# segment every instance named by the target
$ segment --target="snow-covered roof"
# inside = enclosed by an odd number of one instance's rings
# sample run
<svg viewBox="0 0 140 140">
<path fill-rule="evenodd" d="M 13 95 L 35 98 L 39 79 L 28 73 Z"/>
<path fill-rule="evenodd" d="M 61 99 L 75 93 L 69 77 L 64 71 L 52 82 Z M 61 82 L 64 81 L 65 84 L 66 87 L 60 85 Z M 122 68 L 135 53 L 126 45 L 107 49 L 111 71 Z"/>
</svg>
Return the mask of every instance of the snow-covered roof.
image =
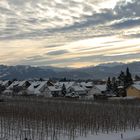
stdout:
<svg viewBox="0 0 140 140">
<path fill-rule="evenodd" d="M 28 90 L 33 91 L 38 87 L 40 86 L 41 82 L 39 81 L 34 81 L 36 82 L 32 82 L 30 86 L 29 85 Z"/>
<path fill-rule="evenodd" d="M 67 89 L 75 84 L 75 82 L 58 82 L 54 85 L 57 86 L 62 87 L 63 85 L 64 84 L 66 88 Z"/>
<path fill-rule="evenodd" d="M 118 89 L 123 89 L 125 87 L 123 86 L 118 86 Z"/>
<path fill-rule="evenodd" d="M 47 85 L 47 81 L 43 81 L 39 83 L 41 84 L 36 88 L 35 89 L 35 93 L 40 93 L 42 91 L 40 91 L 43 87 Z"/>
<path fill-rule="evenodd" d="M 106 91 L 106 84 L 102 85 L 95 85 L 95 87 L 101 91 Z"/>
<path fill-rule="evenodd" d="M 80 86 L 76 85 L 71 87 L 75 90 L 73 91 L 86 91 L 85 88 L 84 88 Z"/>
<path fill-rule="evenodd" d="M 140 85 L 140 81 L 135 81 L 134 84 L 139 85 Z"/>
<path fill-rule="evenodd" d="M 4 90 L 3 94 L 4 92 L 4 94 L 8 93 L 12 93 L 13 91 L 9 89 L 5 89 L 7 90 Z"/>
<path fill-rule="evenodd" d="M 47 81 L 34 81 L 36 82 L 32 82 L 30 86 L 28 87 L 28 91 L 30 91 L 35 94 L 40 94 L 42 92 L 40 90 L 45 86 L 47 85 Z"/>
<path fill-rule="evenodd" d="M 80 85 L 87 87 L 92 87 L 93 85 L 93 83 L 91 82 L 81 82 Z"/>
<path fill-rule="evenodd" d="M 7 88 L 9 89 L 13 88 L 15 86 L 19 86 L 20 87 L 24 86 L 24 84 L 28 81 L 16 81 L 12 82 L 12 84 Z"/>
<path fill-rule="evenodd" d="M 8 84 L 9 82 L 9 80 L 6 80 L 2 82 L 3 87 L 4 86 Z"/>
<path fill-rule="evenodd" d="M 20 82 L 19 81 L 16 81 L 12 82 L 12 84 L 6 89 L 10 89 L 14 87 L 14 86 L 18 86 Z"/>
<path fill-rule="evenodd" d="M 20 81 L 18 86 L 22 86 L 28 81 Z"/>
<path fill-rule="evenodd" d="M 48 89 L 53 92 L 54 91 L 61 91 L 63 89 L 61 87 L 57 86 L 48 86 Z"/>
<path fill-rule="evenodd" d="M 138 84 L 134 84 L 131 86 L 137 89 L 140 90 L 140 85 Z"/>
<path fill-rule="evenodd" d="M 40 84 L 40 82 L 38 81 L 36 82 L 32 82 L 30 86 L 28 88 L 29 91 L 34 91 L 36 87 L 37 88 Z"/>
</svg>

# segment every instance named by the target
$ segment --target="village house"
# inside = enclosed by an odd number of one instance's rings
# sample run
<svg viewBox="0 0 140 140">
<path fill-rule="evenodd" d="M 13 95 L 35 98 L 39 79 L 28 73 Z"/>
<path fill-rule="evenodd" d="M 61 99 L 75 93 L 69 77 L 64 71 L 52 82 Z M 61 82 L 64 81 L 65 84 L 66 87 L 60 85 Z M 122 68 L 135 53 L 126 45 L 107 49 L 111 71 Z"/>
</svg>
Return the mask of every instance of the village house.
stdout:
<svg viewBox="0 0 140 140">
<path fill-rule="evenodd" d="M 56 86 L 48 86 L 44 95 L 46 97 L 58 97 L 62 96 L 62 87 L 58 86 L 54 85 Z"/>
<path fill-rule="evenodd" d="M 42 92 L 44 91 L 47 86 L 47 81 L 35 81 L 31 83 L 31 84 L 27 89 L 27 95 L 34 95 L 38 96 L 44 94 Z"/>
<path fill-rule="evenodd" d="M 31 84 L 27 81 L 13 81 L 6 89 L 3 93 L 5 95 L 19 95 L 23 94 L 23 90 L 24 92 L 30 85 Z"/>
<path fill-rule="evenodd" d="M 91 96 L 95 97 L 93 98 L 96 99 L 106 99 L 111 96 L 115 96 L 113 95 L 111 95 L 111 94 L 107 92 L 106 85 L 107 84 L 102 84 L 104 85 L 94 85 L 91 90 L 90 90 L 88 95 Z"/>
<path fill-rule="evenodd" d="M 91 89 L 93 86 L 93 82 L 80 82 L 79 84 L 82 86 L 88 88 L 86 89 Z"/>
<path fill-rule="evenodd" d="M 127 97 L 129 97 L 140 98 L 140 82 L 135 82 L 134 84 L 127 88 Z"/>
<path fill-rule="evenodd" d="M 106 91 L 106 84 L 102 84 L 104 85 L 94 85 L 90 91 L 91 94 L 94 95 L 103 95 Z"/>
<path fill-rule="evenodd" d="M 6 80 L 4 81 L 0 84 L 6 88 L 9 86 L 11 85 L 9 84 L 13 83 L 9 80 Z"/>
<path fill-rule="evenodd" d="M 71 81 L 73 82 L 59 82 L 55 83 L 55 86 L 58 87 L 62 87 L 64 84 L 66 88 L 66 90 L 70 88 L 70 87 L 75 85 L 77 83 L 75 82 Z"/>
<path fill-rule="evenodd" d="M 47 93 L 47 94 L 51 95 L 50 94 L 54 97 L 62 97 L 63 96 L 62 93 L 62 87 L 65 86 L 66 90 L 66 95 L 68 93 L 68 89 L 76 84 L 75 82 L 57 82 L 53 85 L 55 86 L 48 86 Z"/>
<path fill-rule="evenodd" d="M 86 95 L 87 97 L 87 93 L 88 93 L 86 89 L 86 88 L 83 87 L 79 85 L 75 85 L 70 87 L 67 89 L 67 96 L 70 95 L 68 96 L 77 97 L 78 96 L 80 98 L 85 98 Z"/>
<path fill-rule="evenodd" d="M 42 81 L 44 80 L 37 81 L 33 81 L 29 80 L 31 81 L 13 81 L 9 86 L 9 82 L 7 81 L 0 82 L 6 87 L 6 90 L 4 90 L 3 95 L 25 95 L 36 96 L 53 97 L 60 97 L 64 96 L 67 97 L 87 99 L 92 98 L 92 100 L 94 96 L 99 96 L 99 95 L 103 96 L 106 90 L 106 85 L 93 85 L 93 83 L 91 82 L 74 82 L 76 81 L 68 82 L 60 82 L 52 83 L 49 81 Z M 63 94 L 63 89 L 65 87 L 66 92 L 67 93 Z"/>
<path fill-rule="evenodd" d="M 5 81 L 0 81 L 0 94 L 4 93 L 3 92 L 4 90 L 5 92 L 5 90 L 11 83 L 11 81 L 7 80 Z"/>
<path fill-rule="evenodd" d="M 74 97 L 85 98 L 83 97 L 87 96 L 88 90 L 89 89 L 85 87 L 86 85 L 86 84 L 82 85 L 80 83 L 72 82 L 58 82 L 53 86 L 48 86 L 48 88 L 46 94 L 47 94 L 51 95 L 50 94 L 54 97 L 60 97 L 65 95 L 62 95 L 62 87 L 65 86 L 66 90 L 66 95 L 64 96 L 69 97 Z M 88 88 L 89 87 L 91 87 L 91 84 L 87 83 Z"/>
<path fill-rule="evenodd" d="M 30 83 L 32 84 L 27 88 L 27 94 L 30 95 L 38 96 L 42 96 L 46 95 L 47 90 L 48 86 L 53 86 L 53 84 L 49 81 L 34 81 Z"/>
</svg>

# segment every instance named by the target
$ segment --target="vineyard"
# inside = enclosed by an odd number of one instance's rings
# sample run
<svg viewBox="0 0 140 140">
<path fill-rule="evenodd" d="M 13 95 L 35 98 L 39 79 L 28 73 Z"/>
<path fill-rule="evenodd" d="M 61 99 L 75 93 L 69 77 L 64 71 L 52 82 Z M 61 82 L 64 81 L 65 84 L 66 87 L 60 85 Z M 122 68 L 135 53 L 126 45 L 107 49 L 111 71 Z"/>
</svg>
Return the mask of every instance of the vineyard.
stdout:
<svg viewBox="0 0 140 140">
<path fill-rule="evenodd" d="M 140 108 L 136 104 L 130 103 L 123 103 L 118 102 L 114 103 L 109 103 L 107 102 L 101 103 L 86 101 L 88 102 L 79 101 L 75 101 L 69 100 L 71 101 L 57 100 L 40 100 L 42 99 L 37 100 L 23 99 L 24 100 L 14 101 L 16 100 L 11 101 L 1 102 L 0 105 L 0 137 L 4 140 L 58 140 L 62 139 L 73 140 L 77 138 L 75 137 L 81 136 L 85 136 L 85 137 L 89 134 L 95 135 L 101 132 L 106 133 L 125 131 L 129 129 L 134 130 L 140 127 Z"/>
</svg>

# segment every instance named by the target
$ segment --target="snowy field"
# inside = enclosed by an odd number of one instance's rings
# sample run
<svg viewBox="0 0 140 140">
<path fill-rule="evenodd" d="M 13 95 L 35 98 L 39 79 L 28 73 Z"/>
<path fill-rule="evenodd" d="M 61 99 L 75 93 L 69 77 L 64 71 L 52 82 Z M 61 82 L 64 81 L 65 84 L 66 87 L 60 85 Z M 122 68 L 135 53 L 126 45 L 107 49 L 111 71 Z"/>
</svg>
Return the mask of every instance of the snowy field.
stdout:
<svg viewBox="0 0 140 140">
<path fill-rule="evenodd" d="M 113 102 L 115 101 L 109 103 L 107 102 L 95 104 L 96 103 L 77 102 L 77 103 L 70 101 L 66 102 L 61 100 L 59 101 L 52 101 L 48 100 L 44 101 L 32 100 L 26 100 L 24 101 L 20 100 L 15 101 L 8 101 L 0 104 L 0 140 L 25 140 L 26 137 L 29 140 L 122 140 L 120 139 L 129 140 L 138 140 L 140 137 L 140 107 L 132 102 Z"/>
<path fill-rule="evenodd" d="M 126 140 L 139 140 L 140 138 L 140 130 L 135 130 L 137 131 L 129 131 L 117 133 L 103 134 L 94 135 L 90 135 L 86 137 L 79 137 L 74 140 L 123 140 L 121 139 Z M 123 138 L 121 138 L 121 134 L 123 134 Z"/>
<path fill-rule="evenodd" d="M 72 138 L 73 137 L 69 138 L 71 137 L 61 135 L 61 136 L 56 138 L 55 136 L 54 140 L 74 140 L 72 139 L 77 140 L 139 140 L 140 138 L 140 130 L 138 129 L 139 130 L 131 131 L 129 130 L 125 132 L 115 133 L 104 134 L 102 133 L 95 135 L 90 135 L 90 134 L 86 136 L 80 136 L 79 138 L 79 136 Z M 11 138 L 13 137 L 0 137 L 0 140 L 20 140 L 22 139 L 17 137 Z M 43 138 L 43 140 L 52 140 L 52 137 L 45 137 L 47 138 Z M 37 136 L 36 138 L 32 139 L 28 138 L 28 140 L 38 140 Z M 123 137 L 120 136 L 123 135 Z"/>
</svg>

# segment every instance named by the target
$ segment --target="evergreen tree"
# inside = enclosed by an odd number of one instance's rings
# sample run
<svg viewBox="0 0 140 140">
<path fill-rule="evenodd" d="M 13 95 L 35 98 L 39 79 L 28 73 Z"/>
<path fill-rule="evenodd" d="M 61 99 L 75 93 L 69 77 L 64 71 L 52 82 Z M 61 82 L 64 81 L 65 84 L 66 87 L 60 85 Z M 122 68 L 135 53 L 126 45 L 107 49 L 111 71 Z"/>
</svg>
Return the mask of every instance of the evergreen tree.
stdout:
<svg viewBox="0 0 140 140">
<path fill-rule="evenodd" d="M 112 80 L 112 89 L 113 93 L 118 94 L 118 87 L 117 82 L 115 77 L 113 77 Z"/>
<path fill-rule="evenodd" d="M 133 81 L 132 76 L 129 70 L 129 68 L 126 69 L 126 74 L 125 81 L 126 85 L 125 86 L 126 88 L 133 84 Z"/>
<path fill-rule="evenodd" d="M 65 84 L 63 84 L 62 89 L 62 95 L 65 96 L 67 91 L 66 90 Z"/>
<path fill-rule="evenodd" d="M 39 81 L 44 81 L 44 79 L 42 78 L 40 78 Z"/>
<path fill-rule="evenodd" d="M 126 75 L 122 70 L 118 78 L 119 82 L 119 86 L 123 86 L 122 92 L 123 91 L 122 93 L 121 93 L 124 98 L 126 95 L 126 90 L 129 86 L 133 84 L 133 80 L 130 72 L 129 73 L 129 68 L 126 69 Z"/>
<path fill-rule="evenodd" d="M 111 91 L 112 89 L 112 85 L 110 77 L 108 77 L 107 84 L 107 91 Z"/>
<path fill-rule="evenodd" d="M 119 85 L 125 87 L 126 81 L 126 77 L 124 72 L 122 70 L 118 78 L 119 82 Z"/>
</svg>

